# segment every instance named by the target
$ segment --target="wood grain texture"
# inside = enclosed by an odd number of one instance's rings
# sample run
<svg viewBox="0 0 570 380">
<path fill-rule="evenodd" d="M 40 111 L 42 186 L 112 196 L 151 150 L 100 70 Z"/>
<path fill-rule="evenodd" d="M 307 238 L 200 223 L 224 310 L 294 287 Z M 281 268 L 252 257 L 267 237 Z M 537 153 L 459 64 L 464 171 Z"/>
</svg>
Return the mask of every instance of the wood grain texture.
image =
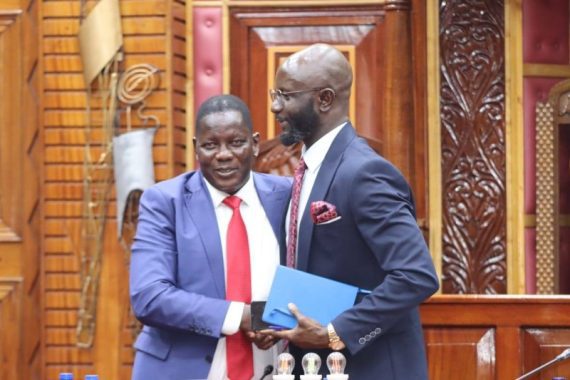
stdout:
<svg viewBox="0 0 570 380">
<path fill-rule="evenodd" d="M 426 115 L 425 111 L 426 81 L 424 74 L 427 59 L 425 48 L 425 5 L 418 1 L 400 1 L 387 4 L 336 5 L 327 7 L 310 7 L 278 6 L 262 8 L 253 5 L 230 7 L 230 27 L 231 92 L 243 98 L 251 109 L 254 128 L 259 132 L 262 140 L 270 139 L 280 131 L 269 114 L 268 91 L 273 73 L 268 72 L 274 68 L 295 49 L 318 42 L 323 42 L 339 46 L 351 46 L 354 50 L 355 90 L 352 95 L 356 105 L 354 124 L 358 134 L 366 138 L 373 148 L 393 162 L 403 173 L 410 183 L 416 195 L 418 221 L 427 239 L 429 227 L 427 220 L 427 184 L 426 180 L 427 158 Z M 410 38 L 414 30 L 418 38 Z M 412 20 L 419 22 L 412 27 Z M 413 112 L 417 108 L 420 114 Z"/>
<path fill-rule="evenodd" d="M 505 120 L 504 13 L 503 1 L 444 1 L 440 8 L 441 112 L 443 219 L 443 263 L 442 272 L 444 293 L 474 293 L 501 294 L 507 290 L 506 256 L 506 211 Z"/>
<path fill-rule="evenodd" d="M 21 303 L 23 296 L 23 287 L 21 278 L 0 277 L 0 331 L 3 331 L 0 335 L 0 378 L 5 379 L 19 379 L 22 368 L 24 362 L 24 358 L 21 354 L 22 346 L 22 340 L 20 334 L 20 330 L 23 326 L 22 319 L 23 315 Z"/>
<path fill-rule="evenodd" d="M 94 98 L 91 104 L 91 126 L 89 135 L 85 135 L 85 127 L 89 120 L 86 112 L 87 100 L 77 39 L 81 2 L 69 1 L 48 1 L 42 3 L 41 41 L 43 73 L 39 78 L 42 86 L 41 99 L 43 112 L 39 118 L 42 129 L 41 134 L 45 147 L 42 152 L 45 165 L 42 192 L 44 198 L 43 217 L 45 222 L 43 279 L 45 310 L 45 341 L 40 351 L 45 352 L 42 378 L 56 378 L 60 371 L 71 371 L 80 379 L 87 373 L 97 373 L 104 379 L 130 379 L 130 366 L 132 362 L 133 322 L 124 316 L 129 314 L 128 285 L 128 258 L 118 243 L 116 235 L 114 189 L 106 213 L 108 219 L 103 243 L 104 247 L 97 313 L 98 323 L 93 347 L 89 349 L 75 347 L 75 330 L 81 283 L 80 274 L 81 223 L 82 217 L 84 144 L 90 143 L 92 158 L 100 155 L 103 136 L 100 99 Z M 145 111 L 158 117 L 160 124 L 154 142 L 155 178 L 161 181 L 185 170 L 186 120 L 185 116 L 186 48 L 185 1 L 125 0 L 119 2 L 122 19 L 124 61 L 120 65 L 121 71 L 140 63 L 152 64 L 158 68 L 160 79 L 158 88 L 147 98 Z M 121 132 L 125 130 L 126 118 L 122 112 L 119 119 Z M 133 121 L 133 128 L 147 127 L 135 117 Z"/>
<path fill-rule="evenodd" d="M 9 272 L 20 280 L 11 282 L 0 278 L 0 286 L 3 290 L 1 325 L 2 354 L 0 354 L 0 378 L 40 379 L 42 371 L 42 327 L 43 321 L 41 291 L 42 282 L 41 263 L 42 210 L 41 191 L 43 152 L 43 140 L 40 127 L 41 111 L 41 70 L 39 50 L 40 30 L 40 5 L 36 0 L 20 3 L 13 9 L 5 2 L 1 1 L 4 12 L 0 11 L 0 22 L 3 26 L 0 36 L 0 175 L 0 253 L 0 272 Z M 6 231 L 2 232 L 2 224 L 9 229 L 11 239 L 2 239 L 7 236 Z M 18 253 L 6 257 L 6 253 Z"/>
<path fill-rule="evenodd" d="M 383 37 L 385 13 L 379 6 L 347 7 L 322 8 L 258 8 L 238 7 L 230 10 L 230 42 L 231 80 L 230 91 L 244 99 L 251 109 L 254 128 L 259 132 L 262 140 L 267 139 L 268 101 L 268 46 L 290 46 L 303 47 L 319 41 L 335 45 L 354 46 L 356 51 L 355 74 L 357 107 L 355 125 L 360 134 L 380 140 L 383 136 L 381 119 L 383 102 L 377 95 L 382 94 L 384 72 L 381 63 L 384 41 Z M 285 57 L 276 53 L 275 61 Z M 374 107 L 369 106 L 374 98 Z"/>
<path fill-rule="evenodd" d="M 552 359 L 570 345 L 570 321 L 567 316 L 570 312 L 570 296 L 507 296 L 443 295 L 433 297 L 420 307 L 426 342 L 430 378 L 441 380 L 460 378 L 466 380 L 497 379 L 513 379 Z M 556 375 L 566 375 L 570 369 L 570 364 L 566 362 L 557 365 L 539 375 L 537 379 L 550 379 Z"/>
<path fill-rule="evenodd" d="M 425 330 L 425 336 L 427 345 L 430 379 L 452 379 L 454 374 L 465 373 L 475 379 L 483 380 L 494 379 L 495 355 L 495 337 L 493 328 L 461 327 L 454 328 L 442 327 L 430 327 Z M 454 360 L 450 358 L 476 358 L 476 360 Z"/>
<path fill-rule="evenodd" d="M 0 183 L 0 242 L 21 241 L 22 225 L 22 211 L 21 207 L 22 197 L 22 135 L 20 115 L 22 114 L 21 91 L 24 81 L 21 69 L 23 62 L 23 52 L 21 48 L 21 36 L 23 24 L 20 16 L 12 14 L 0 14 L 0 22 L 2 26 L 0 30 L 0 162 L 0 175 L 2 179 Z M 21 128 L 13 128 L 17 125 Z"/>
</svg>

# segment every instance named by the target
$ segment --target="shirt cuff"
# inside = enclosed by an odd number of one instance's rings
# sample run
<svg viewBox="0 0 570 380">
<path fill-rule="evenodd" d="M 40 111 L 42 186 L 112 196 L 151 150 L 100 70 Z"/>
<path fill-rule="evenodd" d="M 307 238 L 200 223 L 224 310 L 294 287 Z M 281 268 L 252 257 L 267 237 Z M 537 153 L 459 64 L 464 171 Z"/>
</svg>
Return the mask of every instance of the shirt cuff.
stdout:
<svg viewBox="0 0 570 380">
<path fill-rule="evenodd" d="M 229 307 L 224 321 L 221 330 L 222 334 L 227 335 L 232 335 L 238 332 L 240 326 L 245 305 L 245 303 L 241 302 L 231 302 Z"/>
</svg>

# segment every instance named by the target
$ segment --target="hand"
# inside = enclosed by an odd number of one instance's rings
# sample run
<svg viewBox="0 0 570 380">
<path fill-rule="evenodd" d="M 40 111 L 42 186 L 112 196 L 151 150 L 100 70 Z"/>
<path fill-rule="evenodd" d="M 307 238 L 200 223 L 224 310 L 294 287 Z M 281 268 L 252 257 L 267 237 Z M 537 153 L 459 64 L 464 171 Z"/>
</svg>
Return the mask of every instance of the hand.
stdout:
<svg viewBox="0 0 570 380">
<path fill-rule="evenodd" d="M 270 348 L 279 341 L 279 338 L 269 335 L 263 334 L 260 332 L 251 331 L 245 334 L 259 349 L 266 350 Z"/>
<path fill-rule="evenodd" d="M 243 311 L 242 318 L 240 324 L 240 331 L 244 333 L 246 337 L 260 349 L 266 350 L 272 347 L 280 339 L 269 335 L 261 334 L 252 330 L 251 329 L 251 305 L 246 304 Z"/>
<path fill-rule="evenodd" d="M 294 329 L 281 331 L 269 330 L 263 330 L 258 333 L 268 335 L 278 338 L 288 340 L 297 346 L 305 349 L 320 348 L 327 348 L 329 344 L 328 334 L 327 329 L 316 321 L 303 315 L 293 303 L 288 305 L 289 309 L 298 321 L 298 325 Z"/>
</svg>

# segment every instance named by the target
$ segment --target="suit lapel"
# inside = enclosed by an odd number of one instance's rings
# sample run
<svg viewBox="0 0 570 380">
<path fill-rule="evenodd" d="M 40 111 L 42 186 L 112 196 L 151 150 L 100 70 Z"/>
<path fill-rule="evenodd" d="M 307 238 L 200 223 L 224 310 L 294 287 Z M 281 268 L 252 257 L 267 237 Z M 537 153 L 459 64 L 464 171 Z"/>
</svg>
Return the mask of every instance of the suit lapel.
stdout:
<svg viewBox="0 0 570 380">
<path fill-rule="evenodd" d="M 190 178 L 186 184 L 187 193 L 185 195 L 185 199 L 186 211 L 190 217 L 201 239 L 205 252 L 217 293 L 221 299 L 225 299 L 225 283 L 223 258 L 217 221 L 211 198 L 203 181 L 201 173 L 198 172 Z"/>
<path fill-rule="evenodd" d="M 262 176 L 253 173 L 254 184 L 261 203 L 264 209 L 270 223 L 277 239 L 280 235 L 280 229 L 282 221 L 282 207 L 284 200 L 288 195 L 288 191 L 276 191 L 274 184 L 268 181 Z"/>
<path fill-rule="evenodd" d="M 310 206 L 313 201 L 324 200 L 336 173 L 344 152 L 349 143 L 357 136 L 352 126 L 349 121 L 341 130 L 335 138 L 326 155 L 320 168 L 307 203 L 304 210 L 299 229 L 297 255 L 297 268 L 304 271 L 308 270 L 308 263 L 313 232 L 314 224 L 310 216 Z"/>
<path fill-rule="evenodd" d="M 279 239 L 280 255 L 280 261 L 282 265 L 286 265 L 287 243 L 287 232 L 289 227 L 286 222 L 292 195 L 292 189 L 291 189 L 285 193 L 287 198 L 285 202 L 285 206 L 280 218 L 280 229 L 281 235 L 276 235 L 281 237 Z"/>
</svg>

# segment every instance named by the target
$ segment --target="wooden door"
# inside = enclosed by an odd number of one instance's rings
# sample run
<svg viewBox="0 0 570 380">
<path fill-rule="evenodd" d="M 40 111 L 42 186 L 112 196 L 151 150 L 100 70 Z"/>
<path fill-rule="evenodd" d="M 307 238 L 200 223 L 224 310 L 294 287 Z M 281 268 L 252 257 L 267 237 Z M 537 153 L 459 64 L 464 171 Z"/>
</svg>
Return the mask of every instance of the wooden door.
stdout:
<svg viewBox="0 0 570 380">
<path fill-rule="evenodd" d="M 423 59 L 421 53 L 414 59 L 411 52 L 421 45 L 411 45 L 411 6 L 416 3 L 403 1 L 396 4 L 389 2 L 381 4 L 353 5 L 338 5 L 325 7 L 305 6 L 230 7 L 230 92 L 243 98 L 251 109 L 254 128 L 260 133 L 262 140 L 271 140 L 280 133 L 270 110 L 268 90 L 273 87 L 274 75 L 281 61 L 289 55 L 313 43 L 321 42 L 334 45 L 347 56 L 352 65 L 355 77 L 350 108 L 350 117 L 358 134 L 365 138 L 374 149 L 394 163 L 409 181 L 416 195 L 419 222 L 427 238 L 425 195 L 426 142 L 423 122 L 415 123 L 414 109 L 424 100 L 420 85 L 413 85 L 413 66 Z M 420 16 L 425 9 L 419 6 L 415 13 Z"/>
<path fill-rule="evenodd" d="M 0 0 L 0 332 L 0 379 L 41 379 L 41 358 L 42 318 L 40 296 L 41 278 L 40 274 L 41 254 L 41 207 L 40 187 L 42 171 L 41 161 L 42 149 L 42 138 L 39 127 L 40 102 L 38 96 L 40 84 L 38 40 L 38 2 L 33 0 L 25 4 L 8 0 Z"/>
</svg>

